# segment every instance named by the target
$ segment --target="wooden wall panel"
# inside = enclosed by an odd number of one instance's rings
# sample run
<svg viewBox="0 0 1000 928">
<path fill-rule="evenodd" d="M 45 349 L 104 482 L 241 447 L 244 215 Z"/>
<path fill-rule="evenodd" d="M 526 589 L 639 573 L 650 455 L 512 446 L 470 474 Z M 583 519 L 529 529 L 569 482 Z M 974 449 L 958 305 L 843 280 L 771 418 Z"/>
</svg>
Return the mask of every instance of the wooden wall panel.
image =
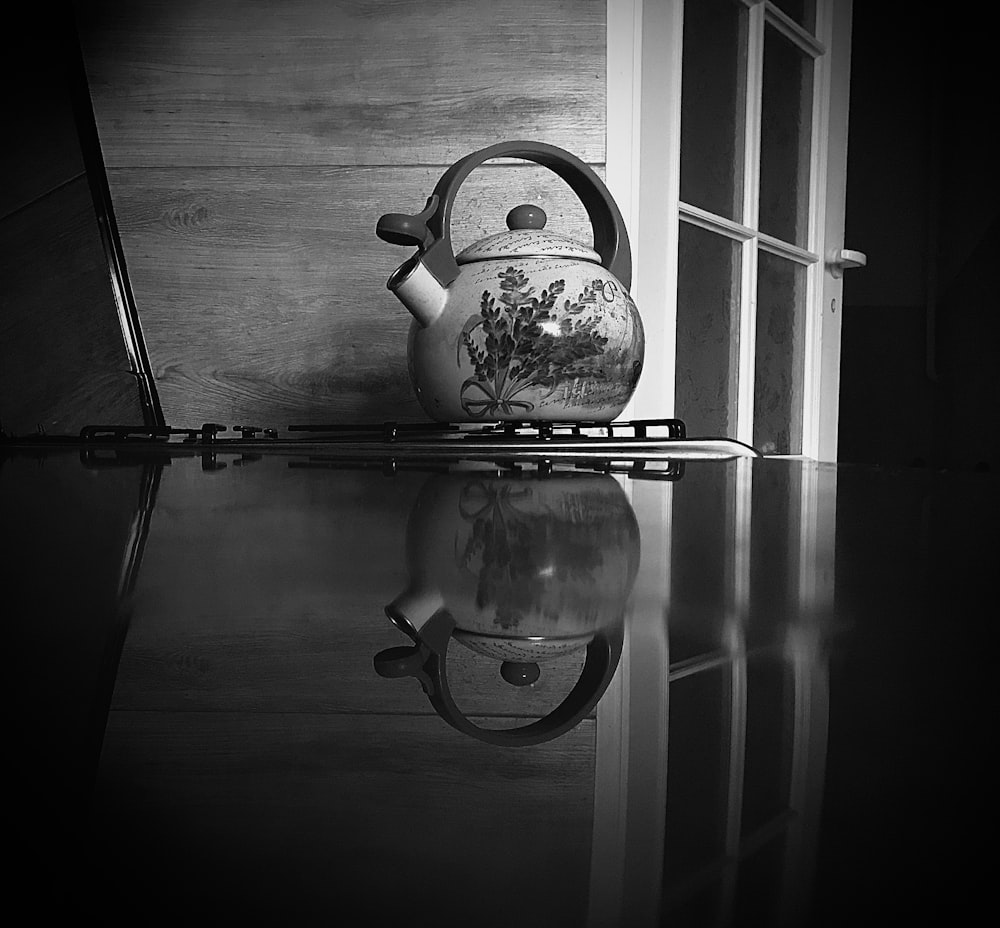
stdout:
<svg viewBox="0 0 1000 928">
<path fill-rule="evenodd" d="M 79 0 L 81 34 L 115 207 L 164 415 L 173 426 L 209 421 L 277 427 L 316 420 L 424 420 L 406 374 L 405 353 L 409 317 L 383 285 L 407 251 L 377 241 L 373 228 L 382 211 L 417 211 L 447 164 L 478 147 L 511 138 L 527 138 L 563 146 L 601 170 L 605 153 L 606 0 L 335 0 L 292 0 L 275 5 L 222 0 Z M 555 176 L 509 163 L 473 174 L 457 214 L 459 245 L 501 228 L 508 208 L 539 199 L 552 217 L 549 225 L 586 238 L 590 231 L 567 190 L 548 195 Z"/>
<path fill-rule="evenodd" d="M 605 51 L 605 0 L 284 0 L 280 4 L 215 0 L 99 0 L 78 3 L 92 91 L 109 166 L 316 164 L 448 164 L 469 151 L 506 138 L 530 138 L 570 148 L 586 161 L 604 161 Z"/>
<path fill-rule="evenodd" d="M 381 242 L 373 233 L 379 214 L 390 211 L 420 211 L 442 168 L 367 168 L 121 169 L 110 172 L 118 221 L 160 398 L 168 423 L 193 426 L 205 421 L 283 428 L 292 423 L 375 419 L 424 420 L 408 380 L 405 355 L 410 316 L 385 286 L 389 273 L 413 251 Z M 559 177 L 535 165 L 500 165 L 475 171 L 461 189 L 455 208 L 453 234 L 457 249 L 504 226 L 506 211 L 522 202 L 538 202 L 550 215 L 548 227 L 592 243 L 591 230 L 582 205 Z"/>
</svg>

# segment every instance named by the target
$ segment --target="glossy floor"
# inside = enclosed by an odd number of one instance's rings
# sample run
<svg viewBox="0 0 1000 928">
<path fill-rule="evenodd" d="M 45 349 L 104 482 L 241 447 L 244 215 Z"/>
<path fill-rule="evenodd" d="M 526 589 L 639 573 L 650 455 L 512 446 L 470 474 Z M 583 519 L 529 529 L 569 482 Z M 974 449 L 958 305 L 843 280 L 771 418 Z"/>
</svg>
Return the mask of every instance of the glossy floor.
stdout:
<svg viewBox="0 0 1000 928">
<path fill-rule="evenodd" d="M 86 454 L 69 450 L 4 451 L 0 473 L 4 524 L 14 719 L 8 766 L 16 886 L 41 914 L 99 914 L 107 924 L 197 923 L 224 920 L 293 924 L 340 920 L 361 907 L 364 921 L 449 925 L 829 925 L 883 923 L 914 905 L 957 923 L 984 892 L 986 861 L 973 839 L 987 827 L 989 611 L 980 597 L 995 566 L 996 480 L 988 475 L 932 475 L 776 461 L 688 462 L 674 474 L 506 471 L 479 467 L 347 468 L 315 455 L 200 455 L 175 451 Z"/>
</svg>

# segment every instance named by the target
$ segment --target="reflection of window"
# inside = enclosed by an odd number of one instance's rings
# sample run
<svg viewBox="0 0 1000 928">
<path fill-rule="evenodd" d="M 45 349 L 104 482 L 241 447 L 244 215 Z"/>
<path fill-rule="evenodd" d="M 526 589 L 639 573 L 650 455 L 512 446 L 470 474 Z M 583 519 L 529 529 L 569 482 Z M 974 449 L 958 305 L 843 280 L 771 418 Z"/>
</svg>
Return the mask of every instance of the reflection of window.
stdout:
<svg viewBox="0 0 1000 928">
<path fill-rule="evenodd" d="M 674 482 L 633 481 L 629 486 L 642 537 L 640 565 L 627 622 L 622 667 L 598 710 L 591 904 L 592 924 L 729 924 L 734 914 L 749 915 L 734 923 L 795 923 L 795 912 L 808 903 L 825 764 L 828 688 L 824 639 L 833 604 L 836 470 L 790 460 L 743 460 L 692 465 Z M 783 906 L 782 919 L 755 918 L 757 904 Z"/>
<path fill-rule="evenodd" d="M 670 683 L 670 751 L 665 836 L 663 909 L 669 920 L 698 911 L 700 919 L 679 918 L 680 923 L 727 924 L 734 910 L 744 922 L 748 913 L 759 910 L 761 924 L 775 923 L 776 910 L 782 905 L 782 877 L 795 841 L 792 778 L 794 725 L 796 697 L 794 674 L 781 649 L 766 648 L 751 653 L 734 651 L 724 663 L 709 662 L 697 671 L 687 667 Z"/>
<path fill-rule="evenodd" d="M 813 593 L 803 588 L 803 565 L 809 563 L 814 539 L 801 529 L 817 502 L 816 487 L 798 471 L 774 463 L 767 469 L 690 469 L 673 495 L 670 564 L 668 744 L 662 912 L 663 923 L 695 924 L 780 923 L 808 886 L 809 808 L 818 800 L 819 768 L 809 765 L 825 733 L 826 679 L 819 652 L 807 646 L 815 613 L 805 602 Z"/>
</svg>

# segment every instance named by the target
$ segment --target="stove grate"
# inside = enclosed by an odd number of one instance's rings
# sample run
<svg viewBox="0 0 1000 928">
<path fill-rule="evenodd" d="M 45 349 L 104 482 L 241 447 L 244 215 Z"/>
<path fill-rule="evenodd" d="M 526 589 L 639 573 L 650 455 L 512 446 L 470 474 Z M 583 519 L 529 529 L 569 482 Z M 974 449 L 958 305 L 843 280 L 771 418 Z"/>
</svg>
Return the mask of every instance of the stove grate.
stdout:
<svg viewBox="0 0 1000 928">
<path fill-rule="evenodd" d="M 80 440 L 85 443 L 116 443 L 140 441 L 178 441 L 188 444 L 201 444 L 267 441 L 342 442 L 455 441 L 537 443 L 578 440 L 616 442 L 627 439 L 683 440 L 686 436 L 685 424 L 681 419 L 665 418 L 605 423 L 588 421 L 570 422 L 533 421 L 513 422 L 493 422 L 484 424 L 372 422 L 352 423 L 294 424 L 288 426 L 284 435 L 278 430 L 254 425 L 237 425 L 232 427 L 233 435 L 224 435 L 230 428 L 217 423 L 205 423 L 199 428 L 135 425 L 90 425 L 81 430 Z"/>
</svg>

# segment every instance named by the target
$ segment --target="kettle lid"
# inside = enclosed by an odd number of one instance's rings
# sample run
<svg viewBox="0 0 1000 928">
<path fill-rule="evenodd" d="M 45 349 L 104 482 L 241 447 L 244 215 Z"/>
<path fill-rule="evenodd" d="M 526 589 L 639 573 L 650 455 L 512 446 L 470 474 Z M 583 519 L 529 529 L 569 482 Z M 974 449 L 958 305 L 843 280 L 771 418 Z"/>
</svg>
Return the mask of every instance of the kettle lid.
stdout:
<svg viewBox="0 0 1000 928">
<path fill-rule="evenodd" d="M 545 230 L 546 215 L 540 207 L 524 204 L 511 210 L 506 219 L 509 231 L 500 232 L 486 237 L 467 247 L 456 256 L 457 263 L 461 265 L 483 260 L 541 256 L 564 257 L 601 264 L 601 257 L 595 250 L 567 236 Z"/>
</svg>

